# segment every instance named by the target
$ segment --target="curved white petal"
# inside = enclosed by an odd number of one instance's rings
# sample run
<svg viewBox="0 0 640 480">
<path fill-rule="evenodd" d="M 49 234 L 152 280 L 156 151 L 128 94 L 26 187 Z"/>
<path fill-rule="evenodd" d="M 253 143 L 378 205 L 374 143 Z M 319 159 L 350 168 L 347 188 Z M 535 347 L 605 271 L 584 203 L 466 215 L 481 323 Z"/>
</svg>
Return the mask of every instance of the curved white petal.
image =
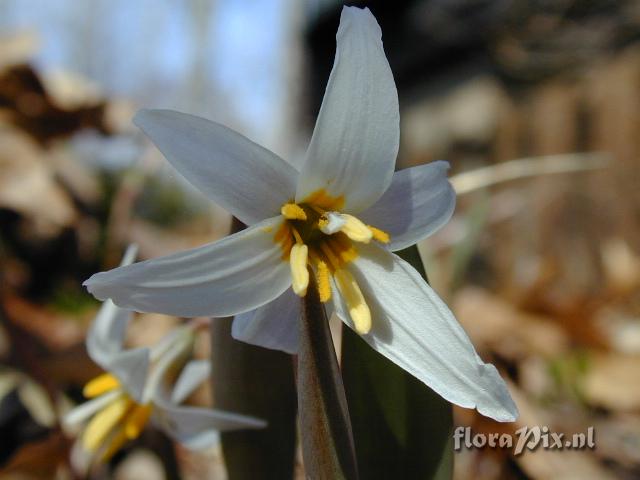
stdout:
<svg viewBox="0 0 640 480">
<path fill-rule="evenodd" d="M 87 348 L 89 356 L 98 364 L 108 370 L 108 362 L 112 355 L 122 350 L 126 329 L 131 319 L 131 312 L 122 309 L 118 307 L 108 300 L 103 303 L 90 327 L 87 337 Z M 119 266 L 130 265 L 134 260 L 137 253 L 137 245 L 130 245 L 127 249 Z"/>
<path fill-rule="evenodd" d="M 238 340 L 266 348 L 280 350 L 292 354 L 297 353 L 299 337 L 299 322 L 301 299 L 293 293 L 292 289 L 288 289 L 275 300 L 253 311 L 238 315 L 234 319 L 232 326 L 232 336 Z"/>
<path fill-rule="evenodd" d="M 331 195 L 337 197 L 344 195 L 345 201 L 344 211 L 354 213 L 361 211 L 372 205 L 382 194 L 390 184 L 399 145 L 399 112 L 397 92 L 391 71 L 383 49 L 380 27 L 369 10 L 346 6 L 342 12 L 337 38 L 337 48 L 334 63 L 318 118 L 299 179 L 296 194 L 296 202 L 300 202 L 319 189 L 324 189 Z"/>
<path fill-rule="evenodd" d="M 431 163 L 402 170 L 395 173 L 390 186 L 384 194 L 375 204 L 359 215 L 361 220 L 390 234 L 391 240 L 389 248 L 393 251 L 405 248 L 432 234 L 448 222 L 455 208 L 456 200 L 456 193 L 447 178 L 448 162 L 444 161 L 436 161 Z"/>
<path fill-rule="evenodd" d="M 105 407 L 114 400 L 123 394 L 122 390 L 116 389 L 99 396 L 81 404 L 75 407 L 71 410 L 63 417 L 63 421 L 66 426 L 73 426 L 83 422 Z"/>
<path fill-rule="evenodd" d="M 140 348 L 124 350 L 119 353 L 114 355 L 105 369 L 118 378 L 122 387 L 134 400 L 139 401 L 142 399 L 146 380 L 149 370 L 150 359 L 149 358 L 149 348 Z"/>
<path fill-rule="evenodd" d="M 364 294 L 372 313 L 372 327 L 369 334 L 362 336 L 372 347 L 423 382 L 447 400 L 466 408 L 476 408 L 482 414 L 498 421 L 514 421 L 518 413 L 505 384 L 494 366 L 482 362 L 466 334 L 446 305 L 407 262 L 377 246 L 370 245 L 360 248 L 360 255 L 350 267 Z M 338 300 L 335 305 L 338 314 L 349 327 L 354 328 L 343 305 Z"/>
<path fill-rule="evenodd" d="M 295 168 L 270 151 L 256 144 L 235 131 L 209 120 L 170 110 L 140 110 L 134 118 L 134 123 L 142 129 L 179 173 L 211 199 L 246 224 L 253 224 L 278 214 L 282 205 L 293 198 L 298 174 Z"/>
<path fill-rule="evenodd" d="M 156 312 L 185 317 L 208 316 L 228 316 L 254 309 L 279 296 L 291 283 L 288 263 L 282 260 L 282 247 L 273 240 L 282 217 L 274 217 L 216 242 L 193 249 L 96 274 L 84 283 L 92 294 L 100 299 L 110 298 L 121 307 L 144 312 Z"/>
<path fill-rule="evenodd" d="M 193 360 L 188 362 L 182 370 L 176 382 L 171 395 L 171 402 L 175 404 L 180 404 L 201 384 L 206 380 L 210 373 L 211 369 L 211 364 L 209 360 Z"/>
<path fill-rule="evenodd" d="M 149 367 L 149 348 L 123 349 L 124 334 L 131 317 L 131 312 L 116 306 L 109 300 L 105 300 L 88 333 L 86 341 L 87 351 L 91 359 L 103 368 L 116 376 L 126 391 L 136 400 L 140 399 Z"/>
<path fill-rule="evenodd" d="M 101 307 L 92 324 L 88 332 L 86 345 L 88 353 L 92 360 L 105 369 L 109 368 L 108 366 L 113 355 L 119 352 L 123 349 L 123 343 L 126 329 L 132 316 L 132 312 L 119 308 L 111 300 L 106 300 Z"/>
<path fill-rule="evenodd" d="M 132 312 L 118 307 L 110 300 L 106 300 L 103 304 L 95 318 L 89 330 L 86 341 L 86 347 L 90 358 L 104 369 L 115 375 L 129 395 L 138 401 L 141 397 L 143 388 L 149 367 L 149 350 L 145 348 L 130 349 L 125 350 L 123 345 L 126 329 L 131 319 Z M 121 263 L 122 266 L 130 265 L 134 260 L 137 250 L 137 246 L 130 246 L 127 250 Z"/>
<path fill-rule="evenodd" d="M 227 412 L 218 410 L 199 407 L 176 406 L 159 395 L 154 398 L 154 422 L 170 436 L 187 447 L 196 450 L 203 449 L 216 444 L 219 438 L 219 431 L 262 428 L 266 426 L 266 422 L 252 417 Z"/>
</svg>

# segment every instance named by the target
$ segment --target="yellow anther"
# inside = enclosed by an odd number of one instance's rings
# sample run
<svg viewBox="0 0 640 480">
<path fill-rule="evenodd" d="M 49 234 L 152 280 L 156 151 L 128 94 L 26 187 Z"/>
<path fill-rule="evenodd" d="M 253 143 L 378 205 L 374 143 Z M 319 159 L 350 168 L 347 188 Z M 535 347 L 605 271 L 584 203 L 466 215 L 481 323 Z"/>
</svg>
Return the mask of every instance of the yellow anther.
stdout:
<svg viewBox="0 0 640 480">
<path fill-rule="evenodd" d="M 125 444 L 128 439 L 124 428 L 120 428 L 108 439 L 108 443 L 106 447 L 100 457 L 100 462 L 104 463 L 108 462 L 115 453 Z"/>
<path fill-rule="evenodd" d="M 320 260 L 317 264 L 317 271 L 316 275 L 318 286 L 320 301 L 324 303 L 331 299 L 331 288 L 329 275 L 330 275 L 329 269 L 325 261 Z"/>
<path fill-rule="evenodd" d="M 103 442 L 107 436 L 112 430 L 121 420 L 125 415 L 133 403 L 127 396 L 121 396 L 116 399 L 105 408 L 94 416 L 85 429 L 82 440 L 84 448 L 89 451 L 95 451 Z"/>
<path fill-rule="evenodd" d="M 109 373 L 104 373 L 90 381 L 83 387 L 83 395 L 87 398 L 93 398 L 119 387 L 120 383 L 116 377 Z"/>
<path fill-rule="evenodd" d="M 368 243 L 373 236 L 373 232 L 364 223 L 354 216 L 347 214 L 341 214 L 341 216 L 345 221 L 340 230 L 348 236 L 352 240 L 357 242 Z"/>
<path fill-rule="evenodd" d="M 307 220 L 307 216 L 305 212 L 299 205 L 292 203 L 286 203 L 281 208 L 281 213 L 286 219 L 291 220 Z"/>
<path fill-rule="evenodd" d="M 390 235 L 386 232 L 382 230 L 372 226 L 368 226 L 368 227 L 372 233 L 374 239 L 381 243 L 385 243 L 386 244 L 390 242 Z"/>
<path fill-rule="evenodd" d="M 126 417 L 124 428 L 125 434 L 128 439 L 134 439 L 138 437 L 148 420 L 152 410 L 151 403 L 146 405 L 136 405 L 131 413 Z"/>
<path fill-rule="evenodd" d="M 292 287 L 295 294 L 302 297 L 306 295 L 309 282 L 309 274 L 307 266 L 308 254 L 308 248 L 306 244 L 297 243 L 291 248 L 290 257 L 290 263 L 292 282 Z"/>
<path fill-rule="evenodd" d="M 344 269 L 339 269 L 334 272 L 334 276 L 337 282 L 337 286 L 340 291 L 349 311 L 350 316 L 354 324 L 356 332 L 360 334 L 365 334 L 369 332 L 371 328 L 371 315 L 370 310 L 356 280 L 350 272 Z"/>
</svg>

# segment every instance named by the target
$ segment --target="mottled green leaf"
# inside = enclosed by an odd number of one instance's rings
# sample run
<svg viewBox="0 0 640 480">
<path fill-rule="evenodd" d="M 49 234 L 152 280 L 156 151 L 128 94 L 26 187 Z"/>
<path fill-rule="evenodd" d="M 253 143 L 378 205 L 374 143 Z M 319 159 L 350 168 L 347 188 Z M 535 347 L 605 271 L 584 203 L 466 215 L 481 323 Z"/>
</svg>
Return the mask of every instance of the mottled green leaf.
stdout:
<svg viewBox="0 0 640 480">
<path fill-rule="evenodd" d="M 225 432 L 221 434 L 224 457 L 230 480 L 258 480 L 265 479 L 284 480 L 292 478 L 295 453 L 296 427 L 296 397 L 292 357 L 283 353 L 258 347 L 234 340 L 231 335 L 231 318 L 212 320 L 212 352 L 214 404 L 216 408 L 249 415 L 266 420 L 268 424 L 266 429 Z"/>
<path fill-rule="evenodd" d="M 212 320 L 212 376 L 215 407 L 253 416 L 266 420 L 268 424 L 266 429 L 225 432 L 221 434 L 223 453 L 230 480 L 287 480 L 293 477 L 296 442 L 296 424 L 297 402 L 292 357 L 284 353 L 255 346 L 234 340 L 231 335 L 231 318 Z M 233 232 L 241 230 L 244 226 L 234 219 Z"/>
</svg>

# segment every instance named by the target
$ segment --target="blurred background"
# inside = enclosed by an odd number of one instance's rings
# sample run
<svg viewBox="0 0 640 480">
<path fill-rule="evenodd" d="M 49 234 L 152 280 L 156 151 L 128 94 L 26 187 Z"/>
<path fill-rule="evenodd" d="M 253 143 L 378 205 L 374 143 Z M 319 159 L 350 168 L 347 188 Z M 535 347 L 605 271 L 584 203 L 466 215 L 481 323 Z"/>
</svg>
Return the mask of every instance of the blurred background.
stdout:
<svg viewBox="0 0 640 480">
<path fill-rule="evenodd" d="M 597 448 L 557 452 L 540 449 L 513 457 L 508 450 L 464 449 L 454 455 L 456 479 L 640 478 L 640 2 L 593 0 L 522 1 L 518 0 L 383 0 L 347 4 L 369 6 L 382 27 L 384 45 L 398 88 L 401 107 L 400 168 L 446 158 L 460 198 L 453 221 L 419 246 L 432 284 L 451 306 L 484 359 L 496 364 L 507 380 L 522 417 L 513 425 L 497 424 L 470 411 L 455 409 L 455 425 L 472 425 L 474 432 L 513 432 L 521 427 L 539 425 L 568 435 L 595 427 Z M 142 257 L 153 257 L 208 242 L 229 232 L 230 217 L 180 179 L 129 120 L 140 107 L 172 108 L 222 122 L 289 160 L 304 155 L 334 57 L 341 1 L 253 0 L 136 1 L 0 0 L 0 429 L 0 478 L 78 478 L 70 460 L 70 437 L 60 429 L 60 416 L 81 399 L 81 386 L 100 371 L 86 355 L 82 341 L 99 305 L 80 286 L 90 274 L 118 264 L 124 244 L 139 243 Z M 149 430 L 93 478 L 226 478 L 219 447 L 197 456 L 173 444 L 160 433 Z M 158 315 L 140 315 L 130 330 L 130 344 L 147 344 L 163 335 L 179 319 Z M 205 388 L 191 400 L 207 406 L 212 394 Z M 205 335 L 198 344 L 198 354 L 209 355 L 209 342 Z"/>
</svg>

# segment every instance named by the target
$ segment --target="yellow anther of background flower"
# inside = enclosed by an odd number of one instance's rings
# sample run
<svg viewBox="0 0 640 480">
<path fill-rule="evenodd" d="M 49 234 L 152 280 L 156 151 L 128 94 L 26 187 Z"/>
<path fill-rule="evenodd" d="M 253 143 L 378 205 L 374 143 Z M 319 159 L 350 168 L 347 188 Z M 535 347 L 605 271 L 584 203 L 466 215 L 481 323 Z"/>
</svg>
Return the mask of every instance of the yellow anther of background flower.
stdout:
<svg viewBox="0 0 640 480">
<path fill-rule="evenodd" d="M 112 430 L 121 420 L 134 403 L 128 396 L 123 395 L 115 400 L 92 418 L 84 432 L 82 440 L 84 448 L 89 451 L 95 451 L 103 442 Z"/>
<path fill-rule="evenodd" d="M 83 395 L 87 398 L 93 398 L 112 390 L 120 387 L 120 383 L 116 377 L 109 373 L 105 373 L 90 381 L 83 387 Z"/>
<path fill-rule="evenodd" d="M 152 404 L 147 404 L 145 405 L 136 405 L 131 413 L 126 418 L 124 429 L 127 439 L 134 439 L 139 436 L 147 422 L 152 411 Z"/>
</svg>

